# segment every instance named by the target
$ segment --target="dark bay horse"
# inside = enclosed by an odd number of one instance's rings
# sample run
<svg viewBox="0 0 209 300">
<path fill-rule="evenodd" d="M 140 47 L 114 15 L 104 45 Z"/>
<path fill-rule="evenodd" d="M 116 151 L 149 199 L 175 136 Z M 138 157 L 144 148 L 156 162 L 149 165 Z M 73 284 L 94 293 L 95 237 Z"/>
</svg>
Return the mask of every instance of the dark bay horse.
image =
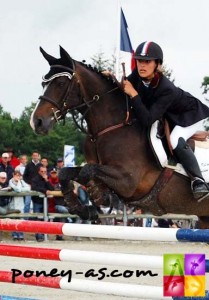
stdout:
<svg viewBox="0 0 209 300">
<path fill-rule="evenodd" d="M 62 187 L 62 191 L 68 204 L 70 212 L 78 214 L 83 218 L 96 218 L 97 213 L 95 208 L 101 205 L 110 206 L 116 206 L 119 198 L 123 200 L 125 204 L 141 208 L 145 212 L 149 212 L 158 215 L 166 213 L 189 214 L 198 215 L 201 228 L 209 228 L 209 204 L 208 200 L 198 203 L 193 197 L 190 187 L 190 181 L 167 168 L 163 169 L 159 166 L 148 141 L 147 131 L 135 119 L 131 109 L 128 109 L 128 101 L 119 84 L 111 77 L 106 76 L 91 67 L 72 59 L 64 49 L 60 46 L 60 58 L 58 59 L 48 54 L 40 47 L 41 52 L 50 65 L 50 69 L 43 79 L 44 92 L 31 115 L 31 126 L 37 134 L 47 134 L 59 120 L 64 119 L 68 111 L 74 116 L 79 113 L 81 117 L 80 121 L 84 120 L 87 125 L 87 135 L 85 143 L 85 156 L 87 163 L 83 168 L 63 168 L 60 174 L 60 180 Z M 86 186 L 94 206 L 83 207 L 72 194 L 72 188 L 71 179 L 75 179 Z"/>
</svg>

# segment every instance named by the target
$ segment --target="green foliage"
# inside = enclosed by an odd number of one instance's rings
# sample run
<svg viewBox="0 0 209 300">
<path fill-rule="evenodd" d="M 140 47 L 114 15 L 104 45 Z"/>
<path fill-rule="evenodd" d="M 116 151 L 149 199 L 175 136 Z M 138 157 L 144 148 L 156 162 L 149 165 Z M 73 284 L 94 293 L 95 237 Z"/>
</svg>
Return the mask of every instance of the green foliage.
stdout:
<svg viewBox="0 0 209 300">
<path fill-rule="evenodd" d="M 207 93 L 209 90 L 209 77 L 207 76 L 206 75 L 203 79 L 203 81 L 201 87 L 202 89 L 203 87 L 203 94 L 207 94 Z M 209 120 L 208 118 L 206 123 L 205 121 L 205 130 L 209 131 Z M 205 98 L 205 100 L 209 101 L 209 99 Z"/>
<path fill-rule="evenodd" d="M 203 79 L 203 81 L 201 87 L 202 89 L 203 87 L 203 94 L 207 94 L 207 93 L 209 89 L 209 77 L 207 76 L 206 75 Z"/>
<path fill-rule="evenodd" d="M 12 147 L 17 157 L 21 154 L 26 154 L 30 156 L 33 151 L 36 150 L 43 156 L 48 157 L 50 163 L 53 164 L 55 163 L 57 158 L 63 156 L 64 145 L 75 145 L 76 163 L 79 164 L 84 161 L 83 151 L 82 147 L 84 139 L 84 135 L 76 128 L 70 117 L 66 117 L 66 123 L 63 127 L 63 123 L 57 124 L 53 130 L 49 134 L 44 136 L 35 134 L 29 124 L 30 116 L 34 108 L 34 102 L 30 107 L 26 107 L 19 119 L 12 119 L 10 114 L 3 111 L 3 107 L 0 107 L 0 130 L 1 142 L 0 149 L 1 153 L 4 152 L 7 147 Z"/>
<path fill-rule="evenodd" d="M 170 81 L 174 83 L 175 79 L 173 79 L 171 78 L 173 70 L 168 68 L 165 64 L 162 66 L 162 72 Z"/>
<path fill-rule="evenodd" d="M 109 59 L 105 58 L 104 53 L 100 51 L 91 58 L 92 62 L 92 66 L 98 69 L 98 71 L 103 71 L 105 70 L 112 71 L 114 70 L 115 62 L 116 64 L 116 59 L 114 55 L 113 54 L 112 59 Z"/>
</svg>

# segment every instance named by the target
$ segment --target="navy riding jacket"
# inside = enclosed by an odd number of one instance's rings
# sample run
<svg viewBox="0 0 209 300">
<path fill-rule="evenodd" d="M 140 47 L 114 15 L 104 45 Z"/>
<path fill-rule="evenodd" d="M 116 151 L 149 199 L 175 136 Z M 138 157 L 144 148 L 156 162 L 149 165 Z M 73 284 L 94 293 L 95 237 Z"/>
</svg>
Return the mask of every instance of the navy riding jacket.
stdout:
<svg viewBox="0 0 209 300">
<path fill-rule="evenodd" d="M 139 94 L 130 100 L 139 121 L 143 126 L 149 127 L 157 120 L 165 117 L 172 126 L 178 125 L 184 127 L 186 127 L 206 118 L 209 117 L 209 107 L 204 104 L 199 100 L 190 94 L 177 87 L 167 78 L 161 73 L 157 73 L 147 88 L 142 81 L 138 74 L 138 71 L 135 69 L 127 78 L 132 84 Z"/>
</svg>

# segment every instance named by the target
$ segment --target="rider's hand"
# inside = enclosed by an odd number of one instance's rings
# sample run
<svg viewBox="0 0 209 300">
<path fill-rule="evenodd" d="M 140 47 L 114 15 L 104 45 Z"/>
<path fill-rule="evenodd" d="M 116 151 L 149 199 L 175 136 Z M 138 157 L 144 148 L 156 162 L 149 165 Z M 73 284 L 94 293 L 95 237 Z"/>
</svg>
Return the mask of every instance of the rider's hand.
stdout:
<svg viewBox="0 0 209 300">
<path fill-rule="evenodd" d="M 123 80 L 122 84 L 124 92 L 132 98 L 138 95 L 138 93 L 133 86 L 130 81 L 126 80 Z"/>
</svg>

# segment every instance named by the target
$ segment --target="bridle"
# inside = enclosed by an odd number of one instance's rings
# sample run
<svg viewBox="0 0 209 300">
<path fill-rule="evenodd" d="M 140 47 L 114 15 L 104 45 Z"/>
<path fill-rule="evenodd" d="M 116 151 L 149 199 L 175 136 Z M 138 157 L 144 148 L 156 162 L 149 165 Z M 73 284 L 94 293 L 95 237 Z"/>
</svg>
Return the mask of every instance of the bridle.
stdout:
<svg viewBox="0 0 209 300">
<path fill-rule="evenodd" d="M 61 103 L 60 104 L 58 103 L 54 100 L 48 97 L 43 95 L 38 98 L 41 100 L 43 100 L 50 103 L 58 109 L 56 111 L 52 106 L 53 116 L 56 122 L 59 122 L 60 120 L 65 118 L 65 116 L 69 111 L 67 104 L 67 98 L 70 91 L 70 85 L 68 85 L 68 87 Z M 64 70 L 64 72 L 57 73 L 49 78 L 48 79 L 45 77 L 42 78 L 43 83 L 47 83 L 49 84 L 56 78 L 64 76 L 68 77 L 69 80 L 73 80 L 72 79 L 75 75 L 75 74 L 74 70 L 68 67 L 60 65 L 51 65 L 51 69 L 56 68 L 60 68 Z"/>
<path fill-rule="evenodd" d="M 82 103 L 72 108 L 69 108 L 67 102 L 69 94 L 73 86 L 69 84 L 64 96 L 60 104 L 54 100 L 44 95 L 39 97 L 39 99 L 50 103 L 58 109 L 55 110 L 52 106 L 53 118 L 57 123 L 61 120 L 65 121 L 65 117 L 67 113 L 71 112 L 74 121 L 77 127 L 84 133 L 89 135 L 89 132 L 84 128 L 83 123 L 86 115 L 94 104 L 99 101 L 102 97 L 119 89 L 119 85 L 99 95 L 95 94 L 90 100 L 86 100 L 82 95 Z M 55 78 L 65 76 L 71 81 L 76 75 L 74 64 L 73 69 L 62 65 L 50 65 L 51 69 L 55 68 L 59 68 L 65 71 L 64 72 L 60 72 L 53 75 L 49 78 L 43 77 L 43 83 L 47 83 L 50 84 Z M 127 106 L 127 113 L 126 120 L 119 124 L 111 126 L 97 133 L 97 137 L 107 132 L 121 127 L 128 124 L 129 126 L 129 116 L 128 101 L 126 96 Z M 81 118 L 77 121 L 75 117 L 77 111 L 78 113 L 80 108 L 85 108 L 86 110 L 82 114 Z M 79 125 L 79 121 L 81 124 L 83 125 Z"/>
</svg>

